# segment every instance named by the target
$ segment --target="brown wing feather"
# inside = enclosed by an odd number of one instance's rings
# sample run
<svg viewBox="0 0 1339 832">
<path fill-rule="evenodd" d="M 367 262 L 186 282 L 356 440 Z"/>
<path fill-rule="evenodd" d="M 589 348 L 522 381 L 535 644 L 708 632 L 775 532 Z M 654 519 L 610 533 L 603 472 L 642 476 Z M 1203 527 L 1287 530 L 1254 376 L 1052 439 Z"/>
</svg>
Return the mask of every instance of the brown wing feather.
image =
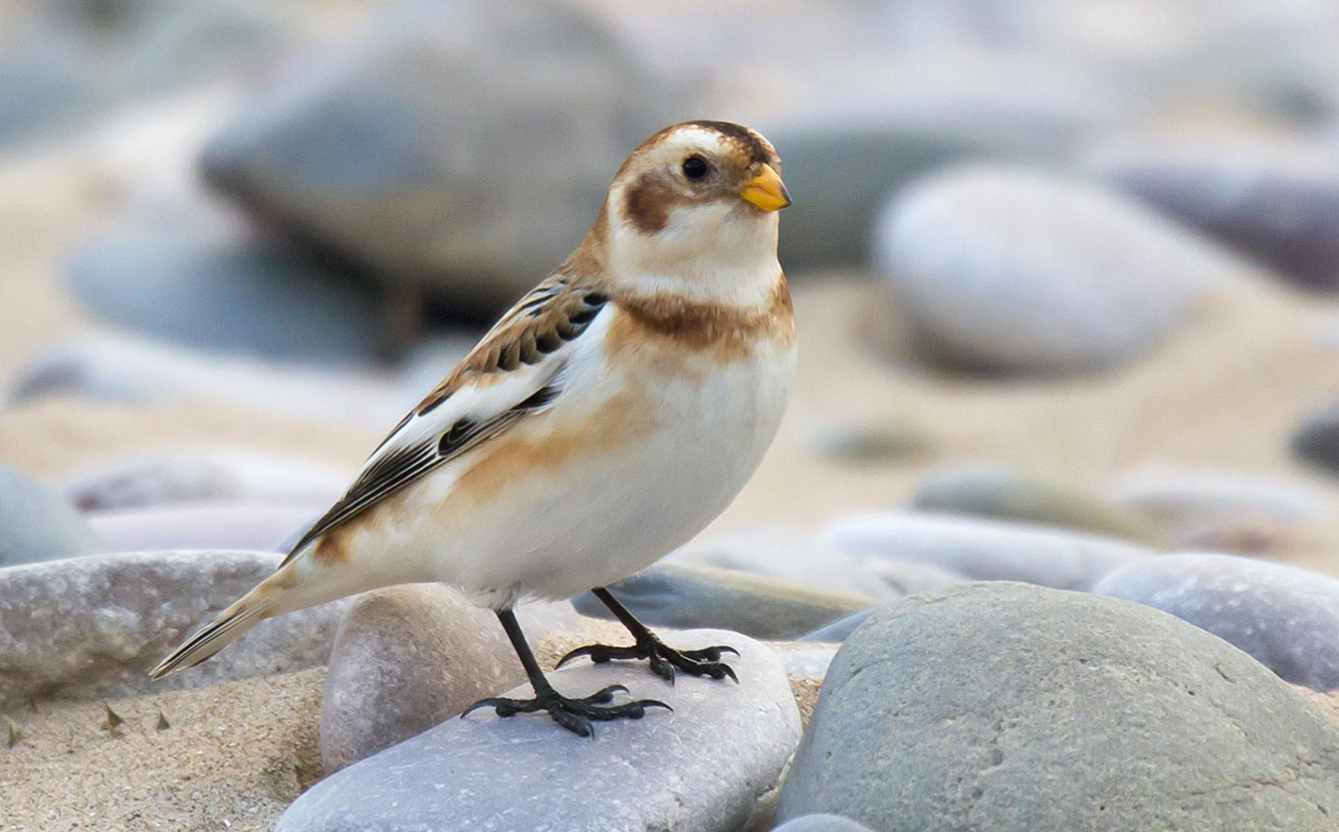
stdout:
<svg viewBox="0 0 1339 832">
<path fill-rule="evenodd" d="M 560 271 L 542 282 L 513 306 L 483 338 L 450 375 L 424 398 L 414 410 L 421 416 L 439 405 L 465 383 L 483 383 L 490 377 L 499 377 L 524 365 L 534 364 L 582 334 L 609 298 L 588 283 Z"/>
<path fill-rule="evenodd" d="M 380 445 L 346 494 L 304 534 L 282 563 L 281 567 L 314 541 L 434 469 L 501 432 L 520 418 L 550 404 L 560 391 L 550 382 L 521 402 L 486 419 L 462 418 L 401 447 L 394 447 L 397 437 L 403 441 L 402 430 L 416 417 L 423 417 L 464 386 L 484 384 L 524 365 L 535 364 L 585 332 L 607 301 L 607 296 L 561 272 L 540 284 L 517 303 L 486 335 L 446 379 L 409 413 Z"/>
</svg>

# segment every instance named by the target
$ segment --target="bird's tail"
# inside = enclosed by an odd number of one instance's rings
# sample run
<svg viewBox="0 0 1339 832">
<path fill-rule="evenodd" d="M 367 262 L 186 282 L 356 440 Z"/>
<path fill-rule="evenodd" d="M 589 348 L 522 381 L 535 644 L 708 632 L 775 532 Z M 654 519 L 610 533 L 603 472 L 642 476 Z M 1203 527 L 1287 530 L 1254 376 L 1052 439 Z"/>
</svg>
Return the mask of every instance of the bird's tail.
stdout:
<svg viewBox="0 0 1339 832">
<path fill-rule="evenodd" d="M 258 585 L 243 597 L 221 612 L 209 623 L 193 634 L 155 667 L 149 674 L 155 680 L 173 672 L 195 666 L 217 654 L 256 624 L 280 611 L 277 603 L 285 585 L 292 582 L 291 565 L 279 570 Z"/>
</svg>

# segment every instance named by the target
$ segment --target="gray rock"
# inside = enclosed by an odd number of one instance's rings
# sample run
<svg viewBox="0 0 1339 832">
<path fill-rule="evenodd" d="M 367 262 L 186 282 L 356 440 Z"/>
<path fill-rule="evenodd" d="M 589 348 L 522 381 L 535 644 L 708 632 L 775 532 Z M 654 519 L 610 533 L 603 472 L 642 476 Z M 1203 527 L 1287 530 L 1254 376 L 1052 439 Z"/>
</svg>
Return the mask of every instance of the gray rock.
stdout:
<svg viewBox="0 0 1339 832">
<path fill-rule="evenodd" d="M 667 122 L 664 93 L 583 10 L 567 3 L 412 2 L 396 4 L 358 40 L 309 61 L 303 72 L 262 95 L 206 147 L 202 163 L 209 182 L 262 216 L 322 248 L 369 267 L 383 277 L 429 287 L 460 311 L 491 311 L 514 300 L 557 265 L 583 237 L 594 218 L 618 162 L 650 132 Z"/>
<path fill-rule="evenodd" d="M 779 651 L 788 676 L 823 679 L 837 651 L 835 647 L 814 647 L 806 649 L 788 649 Z"/>
<path fill-rule="evenodd" d="M 812 587 L 870 597 L 875 600 L 890 600 L 927 589 L 959 582 L 962 578 L 931 566 L 890 561 L 840 552 L 805 535 L 771 530 L 733 532 L 690 543 L 667 558 L 665 563 L 707 566 L 753 573 L 800 583 Z"/>
<path fill-rule="evenodd" d="M 106 544 L 72 506 L 20 472 L 5 465 L 0 465 L 0 567 L 54 560 L 107 551 Z"/>
<path fill-rule="evenodd" d="M 936 176 L 899 195 L 883 214 L 877 234 L 876 265 L 895 307 L 905 316 L 924 354 L 952 367 L 1015 374 L 1050 374 L 1098 370 L 1120 365 L 1141 354 L 1177 328 L 1212 287 L 1244 268 L 1136 202 L 1079 183 L 1018 170 L 985 167 L 954 170 Z"/>
<path fill-rule="evenodd" d="M 82 511 L 109 511 L 146 508 L 166 504 L 222 502 L 253 502 L 274 505 L 291 504 L 306 506 L 333 503 L 344 491 L 352 473 L 328 464 L 241 448 L 213 447 L 202 448 L 186 447 L 125 456 L 63 476 L 54 484 L 66 499 Z M 214 548 L 249 548 L 220 546 Z"/>
<path fill-rule="evenodd" d="M 736 570 L 677 563 L 658 563 L 609 586 L 610 591 L 641 620 L 650 625 L 683 629 L 706 626 L 732 629 L 759 639 L 791 639 L 874 603 L 868 597 L 810 587 L 799 582 L 762 576 Z M 584 615 L 609 619 L 613 616 L 596 597 L 587 592 L 573 599 L 574 607 Z"/>
<path fill-rule="evenodd" d="M 101 2 L 60 2 L 24 4 L 25 8 L 8 11 L 0 35 L 0 144 L 29 142 L 83 126 L 117 108 L 273 59 L 295 39 L 297 26 L 279 3 L 250 0 L 105 0 Z"/>
<path fill-rule="evenodd" d="M 382 349 L 380 306 L 377 291 L 276 243 L 259 241 L 239 219 L 206 204 L 175 203 L 137 207 L 109 230 L 79 246 L 67 267 L 67 283 L 81 302 L 98 317 L 123 327 L 202 350 L 317 364 L 372 364 Z"/>
<path fill-rule="evenodd" d="M 845 641 L 851 633 L 873 614 L 883 609 L 884 605 L 870 607 L 828 624 L 802 636 L 800 640 L 805 641 L 827 643 L 840 643 Z"/>
<path fill-rule="evenodd" d="M 1011 146 L 1001 150 L 999 141 L 984 140 L 980 131 L 890 123 L 851 125 L 834 124 L 830 118 L 816 118 L 794 125 L 781 124 L 765 131 L 782 156 L 787 185 L 797 202 L 784 215 L 785 230 L 779 241 L 780 257 L 789 269 L 863 263 L 869 258 L 871 227 L 887 195 L 921 176 L 952 163 L 988 154 L 1014 155 L 1022 149 Z"/>
<path fill-rule="evenodd" d="M 1166 542 L 1159 530 L 1138 513 L 1112 504 L 1099 497 L 1066 485 L 1002 466 L 969 465 L 940 468 L 925 475 L 908 502 L 908 507 L 918 511 L 957 514 L 1078 530 L 1126 539 L 1149 545 L 1158 545 Z"/>
<path fill-rule="evenodd" d="M 0 569 L 0 710 L 21 705 L 34 698 L 91 698 L 140 694 L 300 669 L 325 663 L 339 619 L 349 602 L 339 601 L 262 622 L 210 662 L 155 683 L 146 673 L 188 634 L 273 572 L 281 557 L 270 553 L 193 551 L 102 555 Z"/>
<path fill-rule="evenodd" d="M 732 661 L 741 685 L 682 676 L 672 688 L 637 665 L 579 665 L 549 674 L 559 691 L 582 696 L 610 684 L 622 683 L 638 698 L 657 697 L 669 702 L 675 712 L 651 711 L 643 720 L 598 723 L 593 741 L 570 734 L 540 714 L 501 719 L 482 711 L 448 722 L 336 773 L 307 790 L 280 819 L 276 832 L 325 832 L 356 829 L 365 832 L 551 830 L 727 832 L 748 828 L 767 828 L 769 799 L 800 735 L 799 714 L 781 665 L 773 651 L 733 632 L 695 631 L 675 634 L 671 643 L 688 648 L 727 642 L 741 651 Z M 529 686 L 521 686 L 507 695 L 528 698 Z"/>
<path fill-rule="evenodd" d="M 1339 157 L 1325 165 L 1301 161 L 1303 154 L 1292 148 L 1209 149 L 1197 146 L 1193 152 L 1131 153 L 1110 157 L 1096 164 L 1097 174 L 1163 213 L 1253 257 L 1302 286 L 1333 291 L 1339 290 Z"/>
<path fill-rule="evenodd" d="M 895 604 L 873 617 L 849 638 L 830 667 L 811 721 L 784 784 L 777 815 L 784 820 L 815 812 L 835 812 L 885 832 L 1084 830 L 1119 832 L 1153 829 L 1331 830 L 1339 807 L 1339 726 L 1249 656 L 1201 630 L 1145 607 L 1100 597 L 1012 584 L 975 584 L 941 590 Z"/>
<path fill-rule="evenodd" d="M 424 584 L 392 587 L 358 596 L 339 627 L 331 657 L 321 705 L 320 749 L 324 772 L 331 773 L 427 730 L 462 711 L 475 701 L 499 693 L 525 681 L 525 673 L 493 612 L 473 606 L 443 585 Z M 569 602 L 521 605 L 516 611 L 528 638 L 537 642 L 550 629 L 575 624 L 577 617 Z"/>
<path fill-rule="evenodd" d="M 819 813 L 807 815 L 794 819 L 774 828 L 771 832 L 872 832 L 868 828 L 849 819 L 835 815 Z"/>
<path fill-rule="evenodd" d="M 195 399 L 223 401 L 267 412 L 300 417 L 308 421 L 317 415 L 333 423 L 384 428 L 395 423 L 418 399 L 366 374 L 323 368 L 300 368 L 249 358 L 205 354 L 140 338 L 97 333 L 57 345 L 30 361 L 9 382 L 3 398 L 12 405 L 58 396 L 123 404 L 150 404 Z"/>
<path fill-rule="evenodd" d="M 1332 504 L 1325 495 L 1301 482 L 1226 471 L 1153 468 L 1122 475 L 1111 485 L 1110 500 L 1140 513 L 1162 529 L 1179 549 L 1195 548 L 1240 553 L 1260 553 L 1296 536 L 1307 526 L 1327 516 Z"/>
<path fill-rule="evenodd" d="M 1093 588 L 1093 592 L 1153 606 L 1205 630 L 1243 650 L 1289 682 L 1322 691 L 1339 689 L 1339 580 L 1304 569 L 1247 558 L 1213 554 L 1174 554 L 1134 564 L 1109 574 Z"/>
<path fill-rule="evenodd" d="M 889 512 L 847 516 L 831 524 L 818 536 L 820 541 L 841 552 L 935 566 L 974 580 L 1017 580 L 1062 589 L 1086 590 L 1109 571 L 1154 554 L 1154 550 L 1107 537 L 1006 522 L 915 512 Z"/>
<path fill-rule="evenodd" d="M 908 460 L 923 456 L 930 450 L 932 442 L 925 430 L 904 421 L 885 421 L 859 420 L 830 425 L 812 432 L 809 441 L 815 452 L 826 459 L 850 465 L 876 465 Z"/>
<path fill-rule="evenodd" d="M 86 516 L 88 524 L 105 540 L 104 552 L 127 552 L 208 549 L 272 552 L 287 552 L 285 543 L 300 536 L 327 510 L 329 504 L 277 505 L 249 503 L 181 505 L 93 513 Z"/>
<path fill-rule="evenodd" d="M 1330 474 L 1339 474 L 1339 404 L 1332 404 L 1305 419 L 1292 438 L 1290 447 L 1293 454 L 1298 458 Z"/>
</svg>

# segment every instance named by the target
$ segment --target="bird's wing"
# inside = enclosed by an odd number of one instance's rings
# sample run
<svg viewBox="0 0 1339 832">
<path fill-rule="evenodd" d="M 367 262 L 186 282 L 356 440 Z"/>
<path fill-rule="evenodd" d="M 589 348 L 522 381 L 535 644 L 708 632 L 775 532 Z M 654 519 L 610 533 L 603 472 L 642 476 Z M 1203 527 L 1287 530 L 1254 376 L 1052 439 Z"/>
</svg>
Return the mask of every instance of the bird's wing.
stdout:
<svg viewBox="0 0 1339 832">
<path fill-rule="evenodd" d="M 562 394 L 563 372 L 576 341 L 590 326 L 607 302 L 607 296 L 560 273 L 540 284 L 510 309 L 442 383 L 432 390 L 399 424 L 371 455 L 345 495 L 305 533 L 281 564 L 281 568 L 325 534 L 429 472 L 504 431 L 518 421 L 551 405 Z"/>
</svg>

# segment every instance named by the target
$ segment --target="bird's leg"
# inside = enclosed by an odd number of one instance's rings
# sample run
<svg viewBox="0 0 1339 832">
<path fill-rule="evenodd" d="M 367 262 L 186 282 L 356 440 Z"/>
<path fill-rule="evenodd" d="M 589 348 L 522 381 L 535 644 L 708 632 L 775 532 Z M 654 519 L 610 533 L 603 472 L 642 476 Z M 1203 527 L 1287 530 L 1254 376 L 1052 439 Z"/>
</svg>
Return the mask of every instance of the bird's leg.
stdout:
<svg viewBox="0 0 1339 832">
<path fill-rule="evenodd" d="M 509 717 L 519 713 L 543 711 L 565 728 L 583 737 L 593 737 L 592 720 L 639 719 L 643 717 L 647 708 L 659 707 L 671 710 L 665 703 L 655 700 L 638 700 L 619 705 L 610 705 L 617 692 L 627 692 L 627 688 L 621 685 L 610 685 L 585 698 L 573 699 L 561 695 L 552 686 L 542 672 L 528 644 L 513 612 L 509 609 L 496 612 L 522 664 L 535 694 L 533 699 L 488 698 L 475 703 L 465 710 L 462 717 L 479 708 L 492 707 L 500 717 Z"/>
<path fill-rule="evenodd" d="M 720 661 L 721 655 L 726 652 L 738 655 L 738 651 L 728 646 L 716 646 L 698 650 L 680 651 L 665 644 L 645 625 L 641 622 L 604 587 L 592 589 L 593 594 L 603 602 L 635 638 L 634 645 L 627 647 L 593 644 L 573 650 L 562 658 L 557 666 L 561 667 L 569 661 L 580 656 L 589 656 L 594 663 L 603 663 L 618 659 L 648 659 L 651 670 L 673 684 L 677 669 L 696 676 L 707 676 L 717 680 L 728 677 L 738 683 L 738 678 L 730 666 Z"/>
</svg>

